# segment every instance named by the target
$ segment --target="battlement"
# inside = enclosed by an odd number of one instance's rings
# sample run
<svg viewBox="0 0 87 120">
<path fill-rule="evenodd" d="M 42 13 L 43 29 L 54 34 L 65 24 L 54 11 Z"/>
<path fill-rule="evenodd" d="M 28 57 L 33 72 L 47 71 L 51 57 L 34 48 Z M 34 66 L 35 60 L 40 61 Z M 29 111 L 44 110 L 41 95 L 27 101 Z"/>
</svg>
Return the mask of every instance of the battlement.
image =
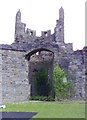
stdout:
<svg viewBox="0 0 87 120">
<path fill-rule="evenodd" d="M 36 36 L 36 32 L 37 31 L 33 30 L 27 28 L 26 33 L 27 35 L 32 36 Z"/>
<path fill-rule="evenodd" d="M 42 37 L 47 37 L 51 35 L 51 30 L 46 30 L 48 31 L 42 31 L 41 34 Z"/>
<path fill-rule="evenodd" d="M 26 42 L 30 43 L 29 42 L 36 39 L 37 38 L 36 34 L 36 30 L 33 30 L 29 28 L 26 28 L 26 24 L 21 22 L 21 14 L 20 9 L 19 9 L 16 15 L 15 28 L 15 42 L 23 42 L 21 43 L 25 42 L 28 43 Z M 62 43 L 61 42 L 63 43 L 64 41 L 64 9 L 61 7 L 59 10 L 59 20 L 57 20 L 57 22 L 54 33 L 53 34 L 55 34 L 55 38 L 56 42 Z M 43 39 L 42 38 L 50 37 L 52 34 L 51 34 L 51 30 L 47 30 L 45 31 L 41 31 L 41 36 L 39 38 Z"/>
</svg>

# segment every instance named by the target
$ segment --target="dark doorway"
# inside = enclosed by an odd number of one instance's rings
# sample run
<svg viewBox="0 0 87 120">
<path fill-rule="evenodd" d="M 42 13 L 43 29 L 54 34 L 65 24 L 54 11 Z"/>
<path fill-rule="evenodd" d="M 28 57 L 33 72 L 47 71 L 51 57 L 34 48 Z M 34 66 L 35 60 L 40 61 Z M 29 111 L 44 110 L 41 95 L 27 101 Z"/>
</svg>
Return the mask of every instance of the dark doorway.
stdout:
<svg viewBox="0 0 87 120">
<path fill-rule="evenodd" d="M 53 52 L 52 52 L 49 50 L 42 49 L 42 52 L 41 49 L 39 49 L 37 50 L 39 51 L 35 50 L 28 54 L 30 55 L 29 58 L 27 54 L 27 56 L 29 59 L 28 58 L 29 62 L 29 74 L 28 76 L 29 80 L 30 85 L 31 83 L 30 95 L 31 97 L 36 96 L 54 96 L 53 93 L 53 74 L 52 76 L 53 72 L 53 68 L 54 56 Z"/>
</svg>

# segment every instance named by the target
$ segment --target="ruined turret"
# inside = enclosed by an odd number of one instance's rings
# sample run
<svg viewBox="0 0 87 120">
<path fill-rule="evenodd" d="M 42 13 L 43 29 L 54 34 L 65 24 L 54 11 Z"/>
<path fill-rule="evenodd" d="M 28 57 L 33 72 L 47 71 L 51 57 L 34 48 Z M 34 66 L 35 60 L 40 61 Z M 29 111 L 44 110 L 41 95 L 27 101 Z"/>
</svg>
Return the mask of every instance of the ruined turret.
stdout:
<svg viewBox="0 0 87 120">
<path fill-rule="evenodd" d="M 57 43 L 62 44 L 60 43 L 64 43 L 64 9 L 61 7 L 59 10 L 59 20 L 56 21 L 55 34 L 55 38 Z"/>
<path fill-rule="evenodd" d="M 21 23 L 21 14 L 20 9 L 19 9 L 16 15 L 16 23 Z"/>
<path fill-rule="evenodd" d="M 19 9 L 16 15 L 15 26 L 15 42 L 19 42 L 24 41 L 25 34 L 25 30 L 26 24 L 21 22 L 21 13 Z"/>
</svg>

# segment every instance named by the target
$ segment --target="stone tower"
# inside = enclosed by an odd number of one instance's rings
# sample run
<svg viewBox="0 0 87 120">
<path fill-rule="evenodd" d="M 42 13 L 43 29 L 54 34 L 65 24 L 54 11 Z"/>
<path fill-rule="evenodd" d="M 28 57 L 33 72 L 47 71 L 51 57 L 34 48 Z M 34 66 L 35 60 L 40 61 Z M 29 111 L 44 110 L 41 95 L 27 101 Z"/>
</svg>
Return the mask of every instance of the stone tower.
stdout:
<svg viewBox="0 0 87 120">
<path fill-rule="evenodd" d="M 21 23 L 21 14 L 20 9 L 19 9 L 16 15 L 16 23 Z"/>
<path fill-rule="evenodd" d="M 20 41 L 24 40 L 25 34 L 25 30 L 26 24 L 22 23 L 21 20 L 21 13 L 19 9 L 16 15 L 15 26 L 15 42 L 22 42 Z"/>
<path fill-rule="evenodd" d="M 59 20 L 56 21 L 55 33 L 56 41 L 58 44 L 64 43 L 64 9 L 61 7 L 59 10 Z"/>
</svg>

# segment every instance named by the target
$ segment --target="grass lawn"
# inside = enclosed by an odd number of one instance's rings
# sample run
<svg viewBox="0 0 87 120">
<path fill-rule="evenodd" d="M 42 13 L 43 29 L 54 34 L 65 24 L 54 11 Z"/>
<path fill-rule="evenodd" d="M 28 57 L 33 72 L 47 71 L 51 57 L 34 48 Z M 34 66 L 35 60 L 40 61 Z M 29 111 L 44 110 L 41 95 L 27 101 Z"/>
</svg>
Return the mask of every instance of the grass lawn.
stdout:
<svg viewBox="0 0 87 120">
<path fill-rule="evenodd" d="M 79 101 L 77 102 L 71 101 L 73 102 L 31 102 L 15 103 L 7 103 L 6 106 L 6 108 L 2 110 L 4 111 L 13 112 L 37 112 L 39 113 L 35 116 L 33 117 L 36 118 L 85 118 L 85 102 L 80 101 L 79 103 Z"/>
</svg>

